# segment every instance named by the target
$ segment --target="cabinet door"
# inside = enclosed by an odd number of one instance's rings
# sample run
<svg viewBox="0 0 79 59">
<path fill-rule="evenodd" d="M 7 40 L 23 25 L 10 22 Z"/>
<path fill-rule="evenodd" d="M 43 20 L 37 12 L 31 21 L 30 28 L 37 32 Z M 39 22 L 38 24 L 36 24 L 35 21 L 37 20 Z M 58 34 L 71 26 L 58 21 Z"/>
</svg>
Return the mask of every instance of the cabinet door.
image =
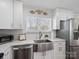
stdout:
<svg viewBox="0 0 79 59">
<path fill-rule="evenodd" d="M 60 12 L 61 15 L 60 20 L 67 20 L 71 18 L 73 18 L 73 12 L 69 10 L 67 10 L 61 9 Z"/>
<path fill-rule="evenodd" d="M 14 15 L 13 28 L 16 29 L 23 29 L 23 5 L 22 1 L 18 1 L 14 0 Z"/>
<path fill-rule="evenodd" d="M 3 59 L 12 59 L 13 55 L 12 54 L 12 48 L 8 46 L 0 46 L 0 52 L 4 53 Z"/>
<path fill-rule="evenodd" d="M 54 30 L 59 29 L 60 29 L 60 20 L 67 20 L 71 18 L 73 18 L 73 12 L 69 10 L 61 9 L 57 9 L 54 11 L 53 24 L 53 29 L 56 29 Z"/>
<path fill-rule="evenodd" d="M 55 10 L 54 12 L 53 21 L 53 28 L 54 30 L 59 29 L 60 29 L 60 14 L 59 10 Z"/>
<path fill-rule="evenodd" d="M 0 0 L 0 29 L 11 29 L 13 18 L 13 0 Z"/>
<path fill-rule="evenodd" d="M 12 59 L 12 51 L 11 47 L 8 47 L 4 53 L 4 59 Z"/>
<path fill-rule="evenodd" d="M 34 59 L 43 59 L 43 53 L 41 52 L 35 52 L 34 55 Z"/>
<path fill-rule="evenodd" d="M 65 59 L 65 42 L 54 42 L 54 59 Z"/>
<path fill-rule="evenodd" d="M 45 55 L 45 59 L 53 59 L 52 50 L 48 50 L 50 51 L 46 51 Z"/>
<path fill-rule="evenodd" d="M 74 17 L 75 19 L 73 21 L 73 28 L 77 30 L 79 25 L 79 14 L 75 14 Z"/>
</svg>

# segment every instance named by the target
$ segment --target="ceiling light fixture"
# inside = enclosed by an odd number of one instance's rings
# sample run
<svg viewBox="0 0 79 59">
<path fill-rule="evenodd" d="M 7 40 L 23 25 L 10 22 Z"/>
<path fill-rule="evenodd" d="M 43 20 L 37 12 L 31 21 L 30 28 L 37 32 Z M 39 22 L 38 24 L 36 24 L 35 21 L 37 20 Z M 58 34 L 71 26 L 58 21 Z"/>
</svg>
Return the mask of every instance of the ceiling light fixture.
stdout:
<svg viewBox="0 0 79 59">
<path fill-rule="evenodd" d="M 36 14 L 41 15 L 45 15 L 45 16 L 49 14 L 45 11 L 38 9 L 33 9 L 35 10 L 31 10 L 30 13 L 33 14 L 38 15 Z"/>
</svg>

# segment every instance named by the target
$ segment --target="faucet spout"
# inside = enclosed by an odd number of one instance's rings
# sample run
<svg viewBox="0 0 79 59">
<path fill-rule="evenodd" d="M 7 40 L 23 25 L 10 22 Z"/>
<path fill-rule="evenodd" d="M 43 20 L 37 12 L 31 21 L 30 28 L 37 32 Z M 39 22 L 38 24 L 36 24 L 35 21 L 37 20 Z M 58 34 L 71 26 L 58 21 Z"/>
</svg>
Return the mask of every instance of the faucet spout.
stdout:
<svg viewBox="0 0 79 59">
<path fill-rule="evenodd" d="M 40 33 L 39 31 L 39 39 L 41 39 L 42 35 L 41 31 Z"/>
</svg>

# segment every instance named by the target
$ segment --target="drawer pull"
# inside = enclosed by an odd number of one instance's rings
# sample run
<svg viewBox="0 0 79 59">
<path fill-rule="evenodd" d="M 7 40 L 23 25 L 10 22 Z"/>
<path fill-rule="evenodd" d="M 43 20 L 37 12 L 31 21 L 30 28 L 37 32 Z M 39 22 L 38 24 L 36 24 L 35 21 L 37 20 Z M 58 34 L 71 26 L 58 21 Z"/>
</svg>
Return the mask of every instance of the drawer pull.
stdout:
<svg viewBox="0 0 79 59">
<path fill-rule="evenodd" d="M 62 51 L 62 47 L 59 47 L 59 51 Z"/>
</svg>

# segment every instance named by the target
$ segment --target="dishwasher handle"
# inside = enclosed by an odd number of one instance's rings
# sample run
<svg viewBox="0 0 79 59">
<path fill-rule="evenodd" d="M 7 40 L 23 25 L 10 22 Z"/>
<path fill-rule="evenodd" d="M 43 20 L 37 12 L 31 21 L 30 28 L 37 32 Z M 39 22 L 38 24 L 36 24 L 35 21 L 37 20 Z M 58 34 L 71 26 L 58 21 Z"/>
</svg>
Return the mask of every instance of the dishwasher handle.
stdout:
<svg viewBox="0 0 79 59">
<path fill-rule="evenodd" d="M 16 50 L 26 48 L 32 48 L 34 46 L 32 45 L 21 45 L 17 46 L 13 46 L 13 49 Z"/>
<path fill-rule="evenodd" d="M 19 50 L 19 48 L 13 48 L 13 50 Z"/>
</svg>

